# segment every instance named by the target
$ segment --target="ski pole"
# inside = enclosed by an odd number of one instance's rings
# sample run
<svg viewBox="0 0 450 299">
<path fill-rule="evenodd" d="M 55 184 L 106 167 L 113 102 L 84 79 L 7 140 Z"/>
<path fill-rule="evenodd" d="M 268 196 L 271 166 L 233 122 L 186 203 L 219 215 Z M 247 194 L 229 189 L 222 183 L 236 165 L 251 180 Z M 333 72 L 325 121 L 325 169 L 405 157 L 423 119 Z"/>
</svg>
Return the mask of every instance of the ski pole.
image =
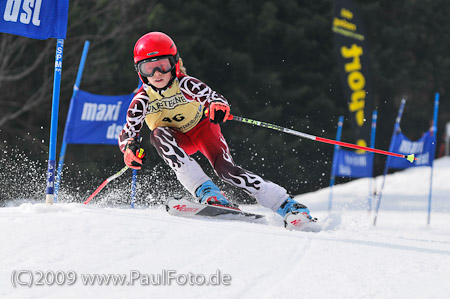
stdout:
<svg viewBox="0 0 450 299">
<path fill-rule="evenodd" d="M 259 121 L 238 116 L 230 115 L 228 116 L 228 120 L 232 120 L 271 129 L 309 139 L 315 141 L 342 146 L 344 147 L 356 149 L 363 150 L 370 152 L 407 159 L 409 162 L 413 163 L 414 160 L 418 160 L 414 156 L 414 154 L 406 155 L 401 154 L 367 147 L 349 143 L 333 140 L 316 136 L 293 130 L 276 125 Z M 206 116 L 208 113 L 208 109 L 205 112 Z"/>
<path fill-rule="evenodd" d="M 92 193 L 84 203 L 85 204 L 89 203 L 92 199 L 94 197 L 111 181 L 121 176 L 130 167 L 126 166 L 123 168 L 115 174 L 108 178 Z M 144 152 L 144 148 L 139 147 L 138 152 L 136 152 L 136 156 L 141 159 L 144 158 L 145 154 Z M 140 138 L 139 139 L 139 144 L 142 140 L 142 137 Z M 134 202 L 132 202 L 132 206 L 134 209 Z"/>
<path fill-rule="evenodd" d="M 85 204 L 89 203 L 109 182 L 119 177 L 128 170 L 129 167 L 127 166 L 126 166 L 120 170 L 120 171 L 108 178 L 92 193 L 87 199 L 84 203 Z"/>
</svg>

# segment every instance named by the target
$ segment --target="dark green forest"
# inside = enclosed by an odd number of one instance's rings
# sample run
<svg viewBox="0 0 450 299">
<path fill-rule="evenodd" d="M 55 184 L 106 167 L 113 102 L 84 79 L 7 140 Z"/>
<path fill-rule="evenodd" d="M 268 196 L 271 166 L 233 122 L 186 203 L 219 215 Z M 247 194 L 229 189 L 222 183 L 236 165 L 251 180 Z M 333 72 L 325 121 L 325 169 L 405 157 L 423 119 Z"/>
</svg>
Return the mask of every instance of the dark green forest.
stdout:
<svg viewBox="0 0 450 299">
<path fill-rule="evenodd" d="M 58 154 L 66 118 L 85 39 L 91 42 L 80 88 L 89 92 L 108 95 L 128 94 L 138 86 L 138 78 L 133 65 L 133 47 L 139 37 L 150 31 L 161 31 L 170 35 L 175 42 L 189 74 L 203 81 L 228 99 L 233 114 L 280 125 L 313 135 L 335 139 L 338 117 L 345 115 L 342 141 L 354 142 L 338 70 L 331 27 L 333 0 L 303 1 L 298 0 L 270 1 L 231 0 L 227 1 L 193 0 L 137 1 L 102 0 L 92 1 L 70 0 L 68 30 L 64 48 L 58 135 Z M 401 98 L 407 99 L 401 127 L 405 135 L 414 140 L 429 128 L 432 117 L 434 93 L 441 92 L 437 152 L 441 144 L 444 125 L 450 118 L 450 5 L 445 0 L 359 1 L 358 5 L 365 28 L 369 49 L 374 108 L 378 110 L 376 148 L 387 150 Z M 56 40 L 36 40 L 0 33 L 0 182 L 1 198 L 44 198 L 50 127 L 53 74 Z M 237 164 L 285 187 L 294 195 L 328 187 L 334 146 L 236 122 L 227 122 L 222 129 Z M 101 145 L 69 145 L 67 151 L 60 200 L 82 201 L 105 179 L 123 167 L 123 159 L 118 147 Z M 138 201 L 145 203 L 175 190 L 182 193 L 181 187 L 150 145 L 147 128 L 142 134 L 149 158 L 138 178 Z M 107 187 L 101 196 L 117 196 L 127 201 L 131 171 Z M 218 182 L 205 158 L 196 155 L 206 172 L 235 199 L 245 201 L 248 196 Z M 375 155 L 375 175 L 382 174 L 385 156 Z"/>
</svg>

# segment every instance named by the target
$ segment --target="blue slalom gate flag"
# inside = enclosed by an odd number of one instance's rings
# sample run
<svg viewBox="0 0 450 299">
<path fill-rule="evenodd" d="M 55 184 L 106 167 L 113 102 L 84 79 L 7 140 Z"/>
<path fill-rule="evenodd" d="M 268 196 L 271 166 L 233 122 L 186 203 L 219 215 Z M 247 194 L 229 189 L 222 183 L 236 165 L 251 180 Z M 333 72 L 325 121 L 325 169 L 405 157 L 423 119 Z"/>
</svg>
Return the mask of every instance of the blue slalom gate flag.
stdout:
<svg viewBox="0 0 450 299">
<path fill-rule="evenodd" d="M 118 145 L 118 136 L 125 125 L 127 110 L 130 103 L 135 93 L 132 93 L 127 95 L 109 96 L 93 94 L 82 90 L 77 90 L 76 97 L 72 100 L 71 109 L 66 126 L 66 130 L 63 142 L 74 144 L 101 144 Z"/>
<path fill-rule="evenodd" d="M 56 157 L 56 147 L 58 123 L 59 101 L 59 92 L 61 84 L 62 61 L 64 49 L 64 41 L 67 31 L 67 21 L 69 13 L 69 0 L 2 0 L 0 3 L 0 32 L 8 33 L 27 37 L 35 39 L 41 39 L 56 38 L 55 71 L 53 79 L 52 113 L 50 127 L 50 136 L 47 175 L 46 204 L 52 204 L 54 196 Z"/>
<path fill-rule="evenodd" d="M 389 149 L 391 151 L 397 152 L 405 155 L 414 154 L 416 159 L 412 164 L 403 159 L 389 156 L 386 161 L 382 185 L 379 194 L 373 224 L 375 226 L 377 221 L 377 217 L 380 206 L 383 191 L 387 173 L 389 168 L 399 169 L 403 169 L 411 167 L 429 166 L 431 167 L 430 178 L 430 182 L 428 202 L 428 217 L 427 224 L 430 225 L 431 209 L 432 197 L 433 165 L 435 153 L 439 103 L 440 93 L 435 93 L 433 120 L 433 124 L 429 131 L 424 133 L 420 139 L 416 141 L 412 141 L 402 134 L 400 128 L 400 123 L 402 116 L 405 103 L 405 99 L 402 100 L 398 113 Z"/>
<path fill-rule="evenodd" d="M 69 4 L 69 0 L 2 0 L 0 3 L 0 32 L 23 36 L 28 38 L 45 40 L 49 38 L 57 38 L 55 59 L 51 118 L 49 148 L 49 155 L 47 173 L 46 204 L 52 204 L 54 196 L 54 187 L 55 177 L 57 129 L 59 106 L 60 87 L 62 68 L 62 63 L 64 43 L 66 36 Z"/>
<path fill-rule="evenodd" d="M 396 169 L 403 169 L 411 167 L 428 166 L 432 166 L 435 151 L 436 139 L 435 134 L 432 133 L 432 131 L 426 131 L 418 141 L 412 141 L 406 137 L 402 132 L 398 132 L 393 140 L 393 142 L 390 147 L 390 151 L 391 151 L 407 155 L 410 154 L 414 154 L 417 159 L 414 163 L 411 163 L 405 159 L 401 158 L 393 157 L 388 157 L 387 163 L 386 167 Z"/>
<path fill-rule="evenodd" d="M 68 14 L 69 0 L 2 0 L 0 6 L 0 32 L 24 36 L 30 38 L 44 40 L 50 38 L 56 38 L 65 39 L 66 37 Z"/>
<path fill-rule="evenodd" d="M 333 188 L 335 181 L 335 177 L 366 178 L 364 177 L 370 178 L 368 204 L 369 210 L 371 209 L 372 193 L 373 166 L 374 162 L 374 154 L 370 152 L 359 153 L 343 149 L 340 146 L 336 145 L 334 150 L 330 180 L 330 193 L 329 198 L 328 209 L 330 212 L 332 208 Z M 375 110 L 372 114 L 371 134 L 370 143 L 370 147 L 374 149 L 375 143 L 375 139 L 377 116 L 377 111 Z M 340 141 L 342 130 L 344 117 L 340 116 L 338 123 L 338 127 L 336 137 L 336 141 Z"/>
<path fill-rule="evenodd" d="M 337 155 L 336 166 L 336 176 L 344 177 L 359 178 L 368 177 L 372 177 L 373 173 L 373 163 L 374 155 L 368 152 L 361 154 L 355 152 L 342 149 L 339 149 L 336 153 Z"/>
</svg>

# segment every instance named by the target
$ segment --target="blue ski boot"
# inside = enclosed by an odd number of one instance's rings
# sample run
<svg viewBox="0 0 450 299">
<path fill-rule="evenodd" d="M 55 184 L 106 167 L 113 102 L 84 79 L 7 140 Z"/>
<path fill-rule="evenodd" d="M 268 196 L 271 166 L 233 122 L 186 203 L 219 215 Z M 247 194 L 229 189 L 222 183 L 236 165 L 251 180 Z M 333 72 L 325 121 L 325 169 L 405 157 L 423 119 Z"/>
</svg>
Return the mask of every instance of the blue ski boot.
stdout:
<svg viewBox="0 0 450 299">
<path fill-rule="evenodd" d="M 288 213 L 295 213 L 293 214 L 300 213 L 306 213 L 307 217 L 311 220 L 313 220 L 314 219 L 310 216 L 310 212 L 308 208 L 302 204 L 299 203 L 295 201 L 290 197 L 288 197 L 288 198 L 280 207 L 276 212 L 284 218 Z"/>
<path fill-rule="evenodd" d="M 227 206 L 231 206 L 230 202 L 227 199 L 216 185 L 210 180 L 208 180 L 200 186 L 198 187 L 196 191 L 196 195 L 199 200 L 200 204 L 213 204 Z"/>
</svg>

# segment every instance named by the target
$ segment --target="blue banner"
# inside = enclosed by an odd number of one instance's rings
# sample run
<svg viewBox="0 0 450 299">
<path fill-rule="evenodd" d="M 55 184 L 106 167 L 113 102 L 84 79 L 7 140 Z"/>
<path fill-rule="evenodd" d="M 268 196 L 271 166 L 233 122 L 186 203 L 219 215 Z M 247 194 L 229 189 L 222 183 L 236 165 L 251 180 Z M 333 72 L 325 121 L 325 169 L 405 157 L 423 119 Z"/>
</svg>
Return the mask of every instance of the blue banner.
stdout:
<svg viewBox="0 0 450 299">
<path fill-rule="evenodd" d="M 372 177 L 373 169 L 373 153 L 367 153 L 360 154 L 355 152 L 342 149 L 339 149 L 337 152 L 336 167 L 336 176 L 357 178 L 366 177 Z"/>
<path fill-rule="evenodd" d="M 40 39 L 44 40 L 50 38 L 66 39 L 68 15 L 69 0 L 6 0 L 1 2 L 0 7 L 0 32 L 23 36 L 35 39 Z"/>
<path fill-rule="evenodd" d="M 396 134 L 395 138 L 393 138 L 393 142 L 390 147 L 390 151 L 406 155 L 414 154 L 417 159 L 413 164 L 403 158 L 392 157 L 388 157 L 387 163 L 387 167 L 397 169 L 403 169 L 411 167 L 426 166 L 431 166 L 434 159 L 435 148 L 436 140 L 435 135 L 429 131 L 424 133 L 420 139 L 416 141 L 412 141 L 400 132 Z"/>
<path fill-rule="evenodd" d="M 118 141 L 118 137 L 126 122 L 126 116 L 128 107 L 135 93 L 126 95 L 112 96 L 96 95 L 78 89 L 76 96 L 72 101 L 72 110 L 68 118 L 65 138 L 63 142 L 75 144 L 104 144 L 117 145 Z"/>
</svg>

